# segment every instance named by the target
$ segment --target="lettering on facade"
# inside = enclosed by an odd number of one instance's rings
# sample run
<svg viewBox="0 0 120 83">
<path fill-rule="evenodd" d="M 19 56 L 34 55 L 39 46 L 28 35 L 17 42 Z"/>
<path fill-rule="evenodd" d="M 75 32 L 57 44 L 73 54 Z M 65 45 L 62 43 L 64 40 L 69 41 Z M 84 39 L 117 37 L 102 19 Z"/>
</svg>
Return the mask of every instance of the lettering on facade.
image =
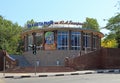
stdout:
<svg viewBox="0 0 120 83">
<path fill-rule="evenodd" d="M 54 24 L 67 24 L 78 25 L 82 25 L 82 23 L 78 22 L 66 21 L 60 21 L 58 22 L 54 22 Z"/>
<path fill-rule="evenodd" d="M 49 26 L 54 23 L 53 22 L 52 20 L 47 22 L 46 21 L 44 22 L 37 22 L 33 24 L 27 24 L 28 29 L 29 28 L 39 26 Z"/>
<path fill-rule="evenodd" d="M 52 21 L 44 22 L 37 22 L 33 24 L 27 24 L 28 29 L 29 28 L 31 27 L 42 26 L 49 26 L 55 24 L 66 24 L 70 25 L 68 24 L 75 25 L 83 25 L 83 23 L 77 22 L 68 21 L 64 21 L 54 22 L 51 20 Z"/>
</svg>

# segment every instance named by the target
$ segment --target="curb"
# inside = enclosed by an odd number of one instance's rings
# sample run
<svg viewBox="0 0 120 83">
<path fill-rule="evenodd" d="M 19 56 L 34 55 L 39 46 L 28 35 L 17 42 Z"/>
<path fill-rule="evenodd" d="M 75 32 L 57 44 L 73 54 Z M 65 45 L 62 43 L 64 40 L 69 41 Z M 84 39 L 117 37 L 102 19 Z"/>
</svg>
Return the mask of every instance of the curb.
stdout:
<svg viewBox="0 0 120 83">
<path fill-rule="evenodd" d="M 66 74 L 57 74 L 54 76 L 64 76 Z"/>
<path fill-rule="evenodd" d="M 80 73 L 72 73 L 69 75 L 80 75 Z"/>
<path fill-rule="evenodd" d="M 28 78 L 32 76 L 29 75 L 23 75 L 25 76 L 21 76 L 21 78 Z"/>
<path fill-rule="evenodd" d="M 89 74 L 93 74 L 95 72 L 87 72 L 83 73 L 76 73 L 64 74 L 61 73 L 61 74 L 48 75 L 40 75 L 34 76 L 28 75 L 16 76 L 6 76 L 3 78 L 24 78 L 37 77 L 51 77 L 58 76 L 56 77 L 61 76 L 65 76 L 76 75 L 80 75 Z"/>
<path fill-rule="evenodd" d="M 14 78 L 14 76 L 6 76 L 3 78 Z"/>
<path fill-rule="evenodd" d="M 84 73 L 78 73 L 74 72 L 76 73 L 64 74 L 63 73 L 59 74 L 47 75 L 39 75 L 33 76 L 29 75 L 15 76 L 6 76 L 3 78 L 15 78 L 13 79 L 18 78 L 24 78 L 37 77 L 52 77 L 56 76 L 56 77 L 60 76 L 64 76 L 77 75 L 81 75 L 90 74 L 94 74 L 107 73 L 120 73 L 120 69 L 111 69 L 109 70 L 99 70 L 92 72 L 89 71 Z"/>
<path fill-rule="evenodd" d="M 120 73 L 120 69 L 111 69 L 109 70 L 99 70 L 95 73 Z"/>
<path fill-rule="evenodd" d="M 48 75 L 40 75 L 37 77 L 48 77 Z"/>
</svg>

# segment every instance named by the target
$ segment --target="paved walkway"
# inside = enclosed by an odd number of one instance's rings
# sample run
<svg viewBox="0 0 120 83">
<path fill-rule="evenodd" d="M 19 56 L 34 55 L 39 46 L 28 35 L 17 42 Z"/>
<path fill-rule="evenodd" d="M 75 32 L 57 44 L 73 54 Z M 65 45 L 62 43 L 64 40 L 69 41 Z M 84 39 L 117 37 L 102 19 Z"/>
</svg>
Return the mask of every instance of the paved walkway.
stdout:
<svg viewBox="0 0 120 83">
<path fill-rule="evenodd" d="M 54 73 L 56 72 L 42 73 L 0 73 L 0 78 L 17 78 L 15 79 L 19 78 L 23 78 L 36 77 L 46 77 L 59 76 L 63 76 L 76 75 L 80 75 L 89 74 L 102 73 L 120 73 L 120 69 L 107 69 L 103 70 L 86 70 L 82 71 L 68 72 L 58 72 Z"/>
</svg>

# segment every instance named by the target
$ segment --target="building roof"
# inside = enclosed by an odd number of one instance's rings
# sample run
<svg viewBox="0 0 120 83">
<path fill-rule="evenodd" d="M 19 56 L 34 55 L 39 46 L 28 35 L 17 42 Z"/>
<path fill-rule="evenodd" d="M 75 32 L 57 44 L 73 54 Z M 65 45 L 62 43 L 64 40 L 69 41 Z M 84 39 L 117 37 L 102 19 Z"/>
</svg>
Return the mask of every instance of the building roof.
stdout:
<svg viewBox="0 0 120 83">
<path fill-rule="evenodd" d="M 104 38 L 104 34 L 98 31 L 93 30 L 89 29 L 77 28 L 75 28 L 71 27 L 73 28 L 69 27 L 44 27 L 46 28 L 41 28 L 29 30 L 26 31 L 21 34 L 22 37 L 26 35 L 27 34 L 32 34 L 33 32 L 40 33 L 38 32 L 48 31 L 61 30 L 65 31 L 69 30 L 76 31 L 81 31 L 87 33 L 93 33 L 93 35 L 97 35 L 102 38 L 103 36 Z"/>
</svg>

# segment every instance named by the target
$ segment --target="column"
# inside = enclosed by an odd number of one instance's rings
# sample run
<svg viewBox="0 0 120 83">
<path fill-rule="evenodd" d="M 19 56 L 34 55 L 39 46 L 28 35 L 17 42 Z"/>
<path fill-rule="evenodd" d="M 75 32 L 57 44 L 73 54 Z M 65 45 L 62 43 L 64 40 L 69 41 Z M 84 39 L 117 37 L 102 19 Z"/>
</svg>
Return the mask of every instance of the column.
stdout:
<svg viewBox="0 0 120 83">
<path fill-rule="evenodd" d="M 54 42 L 57 50 L 57 30 L 55 30 L 54 33 Z"/>
<path fill-rule="evenodd" d="M 91 48 L 91 51 L 93 51 L 93 33 L 91 33 L 91 40 L 90 44 Z"/>
<path fill-rule="evenodd" d="M 101 39 L 98 35 L 99 46 L 99 50 L 101 47 Z"/>
<path fill-rule="evenodd" d="M 36 45 L 36 39 L 35 35 L 36 37 L 36 32 L 34 32 L 32 33 L 33 37 L 33 44 Z"/>
<path fill-rule="evenodd" d="M 23 37 L 24 47 L 24 52 L 26 49 L 26 36 Z"/>
<path fill-rule="evenodd" d="M 83 50 L 83 31 L 81 31 L 81 36 L 80 40 L 81 38 L 80 42 L 81 46 L 81 50 Z"/>
<path fill-rule="evenodd" d="M 71 30 L 69 30 L 68 35 L 69 36 L 68 39 L 68 50 L 71 50 Z"/>
<path fill-rule="evenodd" d="M 28 51 L 28 35 L 27 33 L 25 37 L 24 35 L 24 51 Z"/>
<path fill-rule="evenodd" d="M 44 48 L 45 44 L 45 33 L 47 32 L 43 31 L 42 34 L 43 32 L 42 39 L 42 50 L 45 50 L 45 46 Z"/>
<path fill-rule="evenodd" d="M 96 39 L 96 48 L 98 51 L 99 47 L 99 38 L 97 34 Z"/>
</svg>

